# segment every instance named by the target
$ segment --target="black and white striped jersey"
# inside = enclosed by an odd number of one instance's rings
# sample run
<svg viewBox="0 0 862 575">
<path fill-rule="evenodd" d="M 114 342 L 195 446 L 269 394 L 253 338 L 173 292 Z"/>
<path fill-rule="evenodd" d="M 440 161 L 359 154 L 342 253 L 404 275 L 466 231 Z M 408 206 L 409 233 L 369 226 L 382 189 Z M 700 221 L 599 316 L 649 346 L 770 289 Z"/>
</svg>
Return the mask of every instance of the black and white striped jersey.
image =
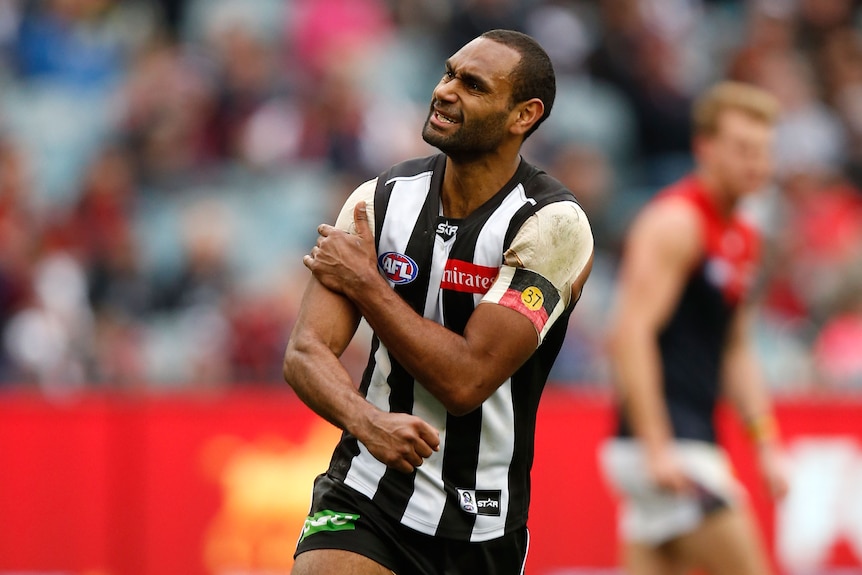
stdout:
<svg viewBox="0 0 862 575">
<path fill-rule="evenodd" d="M 365 199 L 375 234 L 379 268 L 395 290 L 418 313 L 461 335 L 475 307 L 481 302 L 510 306 L 532 319 L 540 343 L 532 357 L 477 409 L 465 416 L 453 416 L 391 356 L 375 335 L 360 390 L 378 409 L 415 414 L 440 431 L 440 449 L 410 475 L 388 468 L 376 459 L 353 437 L 345 432 L 332 457 L 329 474 L 369 497 L 385 512 L 421 533 L 462 540 L 485 541 L 523 526 L 527 520 L 536 413 L 546 378 L 561 346 L 573 301 L 570 284 L 584 266 L 593 248 L 588 223 L 573 195 L 553 178 L 522 160 L 513 178 L 492 198 L 465 219 L 455 220 L 442 216 L 440 193 L 446 158 L 442 154 L 400 163 L 357 190 L 344 207 L 337 226 L 350 229 L 353 205 Z M 552 216 L 538 221 L 541 212 Z"/>
</svg>

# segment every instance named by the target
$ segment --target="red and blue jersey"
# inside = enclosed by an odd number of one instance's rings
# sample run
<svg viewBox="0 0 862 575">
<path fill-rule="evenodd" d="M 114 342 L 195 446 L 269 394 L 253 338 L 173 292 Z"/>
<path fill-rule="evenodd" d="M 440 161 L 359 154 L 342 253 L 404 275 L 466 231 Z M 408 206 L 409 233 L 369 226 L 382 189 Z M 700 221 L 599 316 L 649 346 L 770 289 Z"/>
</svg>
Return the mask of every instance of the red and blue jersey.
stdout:
<svg viewBox="0 0 862 575">
<path fill-rule="evenodd" d="M 730 327 L 737 308 L 749 292 L 755 279 L 760 253 L 759 237 L 754 228 L 737 215 L 725 217 L 698 179 L 693 175 L 662 191 L 653 201 L 662 202 L 672 198 L 682 198 L 694 207 L 700 219 L 703 239 L 703 254 L 691 273 L 674 311 L 658 337 L 662 364 L 664 397 L 675 437 L 716 442 L 713 415 L 720 392 L 720 373 Z M 623 417 L 620 432 L 621 436 L 631 436 L 631 428 Z"/>
</svg>

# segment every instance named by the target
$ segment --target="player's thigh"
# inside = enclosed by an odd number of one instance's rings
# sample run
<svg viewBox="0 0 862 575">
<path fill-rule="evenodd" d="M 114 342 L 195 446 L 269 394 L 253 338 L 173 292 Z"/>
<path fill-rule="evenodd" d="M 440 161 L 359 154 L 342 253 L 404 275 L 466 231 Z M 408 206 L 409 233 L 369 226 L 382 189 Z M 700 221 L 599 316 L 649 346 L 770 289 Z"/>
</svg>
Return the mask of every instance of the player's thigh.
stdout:
<svg viewBox="0 0 862 575">
<path fill-rule="evenodd" d="M 675 556 L 670 548 L 666 546 L 652 546 L 632 541 L 623 543 L 623 561 L 626 572 L 630 575 L 682 575 L 686 572 L 685 565 Z"/>
<path fill-rule="evenodd" d="M 292 570 L 291 575 L 392 575 L 392 571 L 367 557 L 348 551 L 333 549 L 317 549 L 304 552 L 297 556 Z"/>
<path fill-rule="evenodd" d="M 704 569 L 711 575 L 769 575 L 770 569 L 765 550 L 758 531 L 748 508 L 742 504 L 737 507 L 722 510 L 709 515 L 695 531 L 680 537 L 672 543 L 673 551 L 686 562 Z"/>
</svg>

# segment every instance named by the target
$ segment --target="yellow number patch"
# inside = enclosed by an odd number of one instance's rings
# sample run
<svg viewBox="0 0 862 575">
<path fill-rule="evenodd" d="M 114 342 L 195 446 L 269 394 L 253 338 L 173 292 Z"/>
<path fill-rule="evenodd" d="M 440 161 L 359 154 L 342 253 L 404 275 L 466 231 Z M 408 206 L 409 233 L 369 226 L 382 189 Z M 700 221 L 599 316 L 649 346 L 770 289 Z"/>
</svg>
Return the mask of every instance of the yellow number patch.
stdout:
<svg viewBox="0 0 862 575">
<path fill-rule="evenodd" d="M 544 300 L 543 292 L 537 287 L 531 286 L 522 291 L 521 295 L 521 299 L 525 306 L 531 311 L 535 311 L 541 308 Z"/>
</svg>

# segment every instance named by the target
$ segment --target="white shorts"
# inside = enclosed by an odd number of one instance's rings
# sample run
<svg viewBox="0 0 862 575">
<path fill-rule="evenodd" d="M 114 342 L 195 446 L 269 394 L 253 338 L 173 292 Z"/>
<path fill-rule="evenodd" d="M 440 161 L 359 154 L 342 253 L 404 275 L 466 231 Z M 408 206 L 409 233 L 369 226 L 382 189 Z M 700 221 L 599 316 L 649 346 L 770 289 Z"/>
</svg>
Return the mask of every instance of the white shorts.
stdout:
<svg viewBox="0 0 862 575">
<path fill-rule="evenodd" d="M 723 449 L 711 443 L 692 440 L 676 440 L 673 445 L 674 452 L 686 473 L 698 488 L 695 494 L 674 494 L 660 488 L 649 478 L 643 447 L 636 440 L 616 438 L 605 441 L 600 447 L 599 458 L 606 480 L 621 498 L 619 525 L 620 535 L 624 540 L 652 545 L 657 545 L 695 530 L 710 512 L 718 508 L 736 506 L 745 495 L 744 490 L 734 477 L 731 466 Z"/>
</svg>

